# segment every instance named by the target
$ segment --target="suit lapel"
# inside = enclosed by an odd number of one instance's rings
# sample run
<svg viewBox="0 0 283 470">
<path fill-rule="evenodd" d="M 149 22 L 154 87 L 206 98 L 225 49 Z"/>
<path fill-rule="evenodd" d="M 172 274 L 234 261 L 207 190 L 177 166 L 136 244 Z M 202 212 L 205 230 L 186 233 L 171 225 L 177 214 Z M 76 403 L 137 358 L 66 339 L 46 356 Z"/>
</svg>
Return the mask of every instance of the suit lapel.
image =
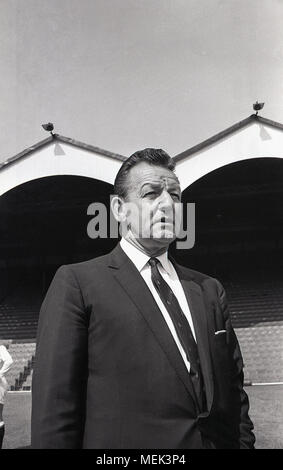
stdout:
<svg viewBox="0 0 283 470">
<path fill-rule="evenodd" d="M 111 254 L 109 266 L 113 269 L 113 274 L 122 287 L 136 306 L 148 325 L 153 334 L 166 355 L 170 363 L 177 373 L 192 398 L 194 397 L 194 393 L 187 369 L 165 320 L 152 295 L 147 285 L 133 263 L 118 245 Z"/>
<path fill-rule="evenodd" d="M 180 266 L 171 258 L 170 259 L 174 265 L 184 290 L 191 313 L 197 340 L 199 355 L 204 381 L 206 393 L 208 412 L 211 408 L 213 399 L 213 377 L 208 332 L 206 309 L 204 302 L 202 289 L 199 284 L 195 282 L 186 274 L 184 269 Z"/>
</svg>

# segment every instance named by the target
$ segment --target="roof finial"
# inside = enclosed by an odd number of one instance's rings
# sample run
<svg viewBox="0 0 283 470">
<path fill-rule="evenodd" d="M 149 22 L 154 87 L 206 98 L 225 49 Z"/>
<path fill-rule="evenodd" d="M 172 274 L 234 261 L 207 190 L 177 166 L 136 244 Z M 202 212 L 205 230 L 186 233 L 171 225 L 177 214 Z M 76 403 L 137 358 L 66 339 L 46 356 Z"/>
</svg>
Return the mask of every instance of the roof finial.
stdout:
<svg viewBox="0 0 283 470">
<path fill-rule="evenodd" d="M 53 123 L 49 122 L 46 124 L 42 124 L 43 129 L 51 133 L 51 136 L 54 136 L 53 129 L 54 131 L 54 127 Z"/>
<path fill-rule="evenodd" d="M 258 111 L 262 109 L 263 108 L 265 103 L 264 102 L 262 103 L 258 103 L 258 101 L 255 101 L 257 102 L 253 104 L 253 108 L 256 112 L 256 116 L 258 115 Z"/>
</svg>

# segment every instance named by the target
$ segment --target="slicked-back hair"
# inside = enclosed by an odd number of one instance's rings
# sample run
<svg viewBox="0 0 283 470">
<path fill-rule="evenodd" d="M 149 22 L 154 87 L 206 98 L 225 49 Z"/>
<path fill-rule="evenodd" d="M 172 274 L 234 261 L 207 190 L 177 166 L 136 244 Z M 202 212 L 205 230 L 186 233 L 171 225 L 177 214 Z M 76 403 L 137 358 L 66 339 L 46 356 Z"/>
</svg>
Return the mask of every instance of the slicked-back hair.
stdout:
<svg viewBox="0 0 283 470">
<path fill-rule="evenodd" d="M 146 148 L 138 151 L 133 154 L 123 163 L 116 176 L 114 184 L 114 193 L 125 200 L 129 191 L 128 177 L 130 170 L 139 163 L 144 162 L 149 164 L 155 166 L 163 167 L 174 172 L 175 168 L 175 163 L 173 159 L 162 149 Z"/>
</svg>

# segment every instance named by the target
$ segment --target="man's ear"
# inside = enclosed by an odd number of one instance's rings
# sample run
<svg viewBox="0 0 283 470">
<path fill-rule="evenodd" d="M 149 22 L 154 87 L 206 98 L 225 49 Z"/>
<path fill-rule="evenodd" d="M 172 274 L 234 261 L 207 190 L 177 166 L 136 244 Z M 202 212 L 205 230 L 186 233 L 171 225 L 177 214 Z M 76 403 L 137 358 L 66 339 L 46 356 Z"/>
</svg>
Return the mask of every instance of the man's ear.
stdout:
<svg viewBox="0 0 283 470">
<path fill-rule="evenodd" d="M 122 221 L 123 223 L 126 219 L 126 209 L 124 200 L 120 197 L 115 195 L 115 196 L 112 197 L 111 202 L 111 209 L 116 220 L 121 223 Z"/>
</svg>

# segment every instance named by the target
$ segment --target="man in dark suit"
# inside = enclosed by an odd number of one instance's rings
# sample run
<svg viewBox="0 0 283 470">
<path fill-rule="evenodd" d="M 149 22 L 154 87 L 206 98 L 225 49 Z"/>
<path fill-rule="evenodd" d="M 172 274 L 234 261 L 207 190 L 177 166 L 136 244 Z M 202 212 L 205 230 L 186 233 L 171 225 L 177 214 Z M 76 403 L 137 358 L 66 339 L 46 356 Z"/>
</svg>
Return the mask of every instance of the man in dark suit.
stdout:
<svg viewBox="0 0 283 470">
<path fill-rule="evenodd" d="M 167 249 L 176 236 L 175 218 L 171 216 L 178 210 L 181 194 L 179 182 L 174 172 L 174 162 L 163 150 L 145 149 L 134 154 L 121 166 L 115 181 L 115 196 L 112 200 L 112 209 L 123 230 L 122 240 L 110 254 L 85 262 L 61 267 L 57 272 L 46 296 L 40 314 L 32 396 L 32 448 L 171 449 L 254 448 L 253 425 L 248 415 L 249 405 L 248 398 L 243 388 L 243 363 L 239 345 L 229 318 L 224 290 L 216 279 L 181 266 L 168 256 Z"/>
</svg>

